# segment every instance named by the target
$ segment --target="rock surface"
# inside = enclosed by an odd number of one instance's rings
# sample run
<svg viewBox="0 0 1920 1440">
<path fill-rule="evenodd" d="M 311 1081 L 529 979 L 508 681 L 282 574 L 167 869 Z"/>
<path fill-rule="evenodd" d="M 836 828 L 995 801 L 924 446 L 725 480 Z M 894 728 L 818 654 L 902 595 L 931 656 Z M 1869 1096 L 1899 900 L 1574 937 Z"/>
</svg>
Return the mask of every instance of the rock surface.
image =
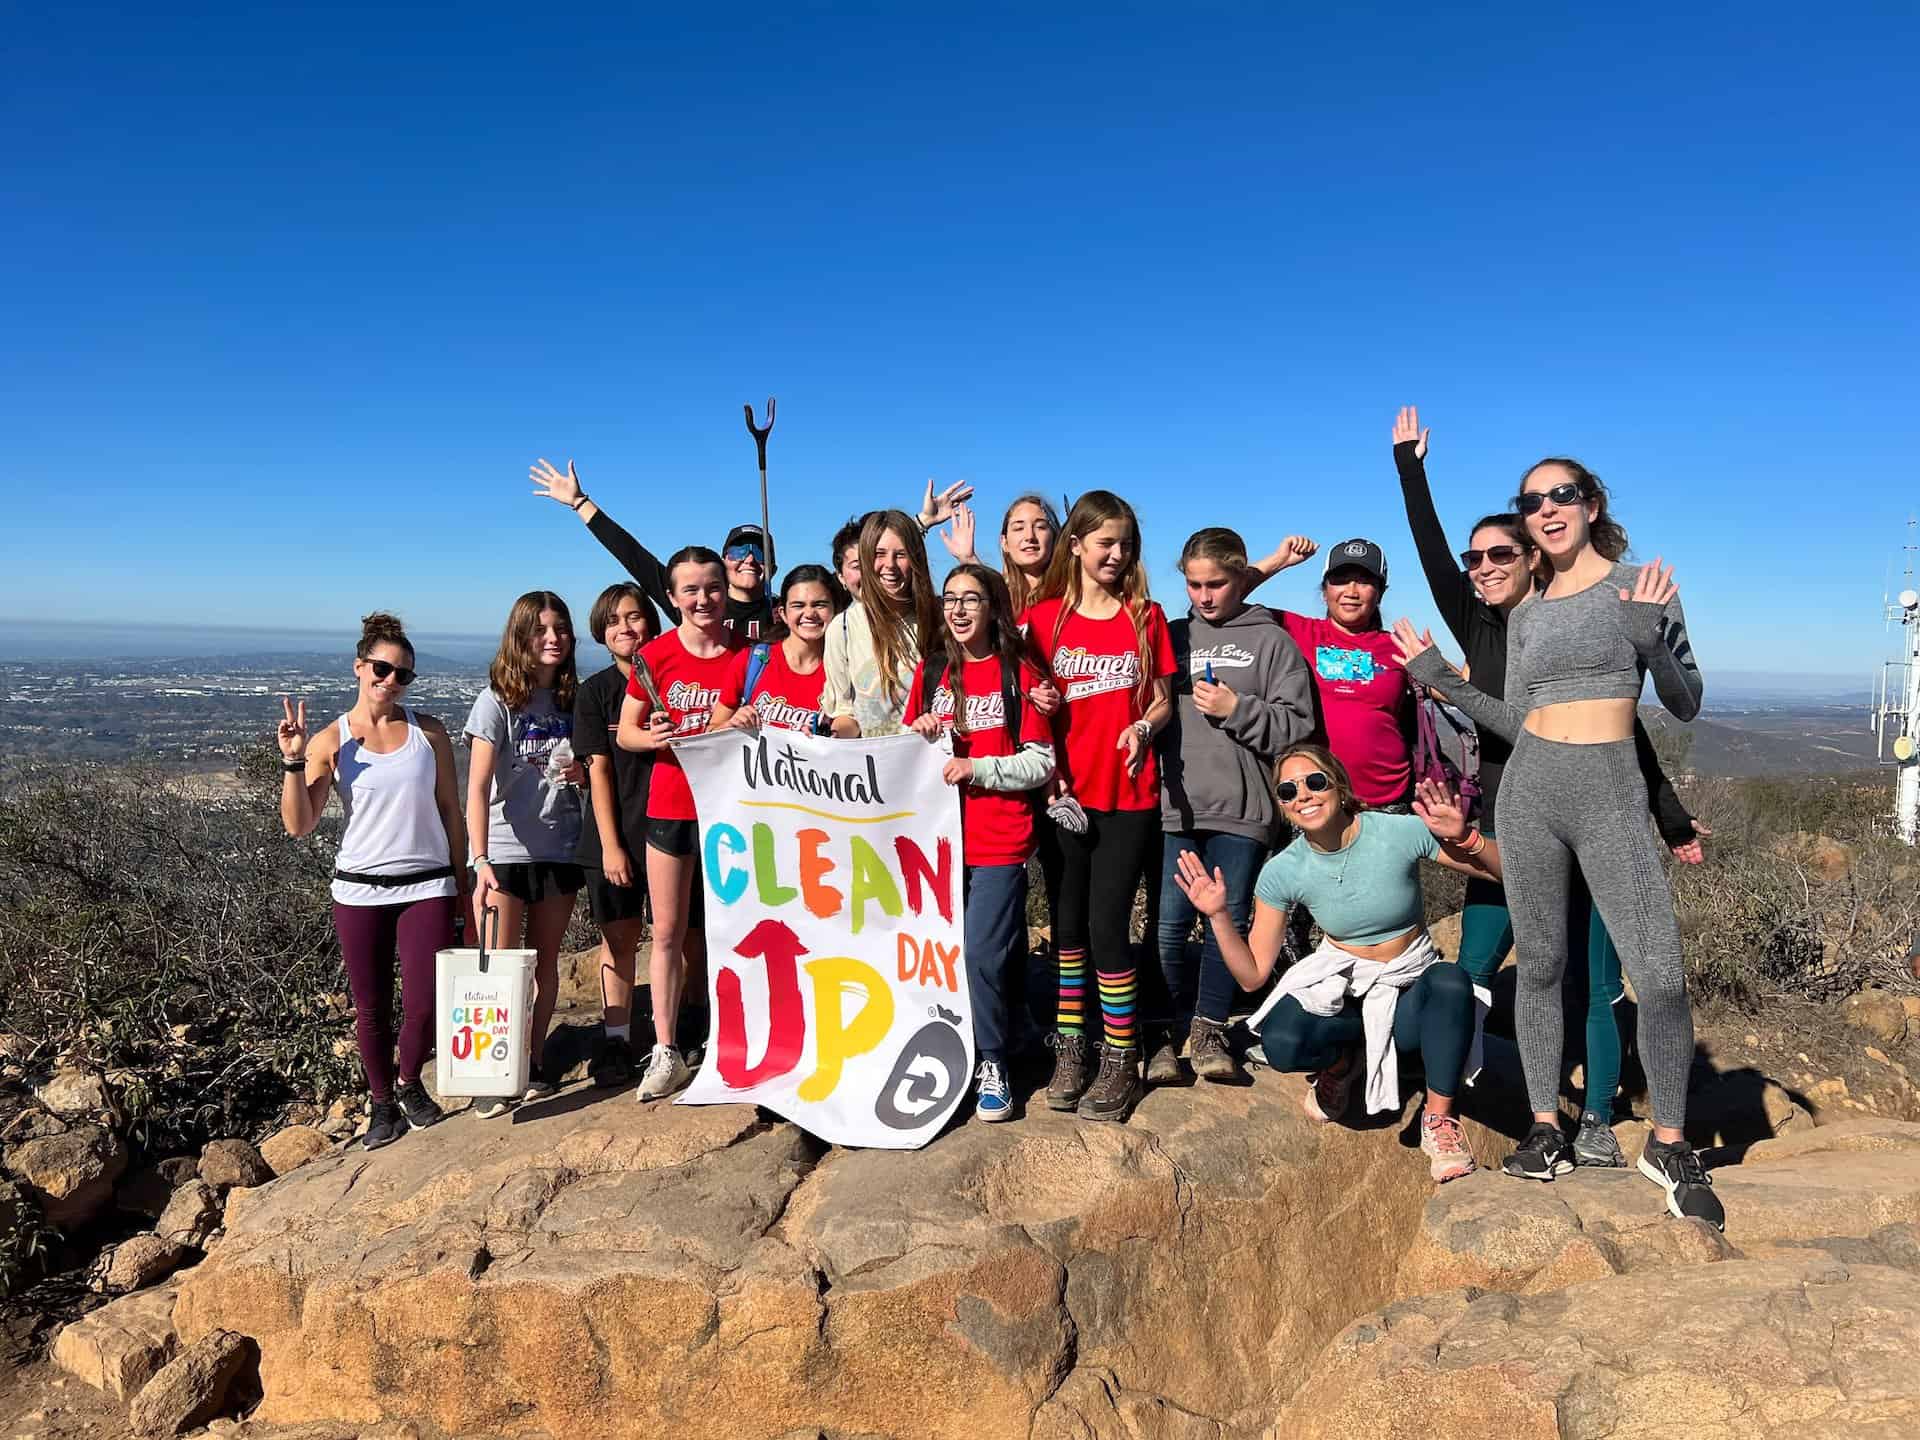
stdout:
<svg viewBox="0 0 1920 1440">
<path fill-rule="evenodd" d="M 176 1189 L 155 1225 L 154 1233 L 162 1239 L 185 1245 L 203 1247 L 211 1235 L 220 1227 L 223 1213 L 219 1198 L 211 1186 L 200 1180 L 192 1180 Z"/>
<path fill-rule="evenodd" d="M 177 1435 L 207 1422 L 222 1411 L 229 1389 L 252 1359 L 253 1345 L 244 1337 L 226 1329 L 209 1332 L 169 1362 L 141 1389 L 130 1406 L 129 1421 L 136 1434 L 150 1438 Z"/>
<path fill-rule="evenodd" d="M 172 1319 L 177 1290 L 169 1286 L 125 1297 L 96 1310 L 62 1328 L 50 1352 L 53 1363 L 74 1377 L 123 1401 L 128 1401 L 176 1354 L 177 1344 Z"/>
<path fill-rule="evenodd" d="M 34 1087 L 34 1095 L 46 1109 L 60 1115 L 82 1114 L 108 1108 L 109 1101 L 105 1083 L 99 1076 L 85 1071 L 70 1068 L 56 1071 L 50 1078 Z"/>
<path fill-rule="evenodd" d="M 198 1177 L 221 1194 L 234 1187 L 249 1187 L 263 1184 L 274 1177 L 275 1172 L 250 1143 L 240 1139 L 220 1139 L 209 1142 L 203 1149 L 198 1166 Z"/>
<path fill-rule="evenodd" d="M 291 1125 L 277 1132 L 262 1143 L 258 1152 L 275 1177 L 284 1175 L 325 1154 L 331 1149 L 332 1141 L 317 1128 L 306 1125 Z"/>
<path fill-rule="evenodd" d="M 142 1289 L 170 1275 L 191 1259 L 194 1253 L 189 1247 L 149 1233 L 132 1237 L 115 1248 L 105 1274 L 106 1288 L 121 1293 Z"/>
<path fill-rule="evenodd" d="M 182 1185 L 197 1178 L 197 1161 L 187 1157 L 173 1157 L 135 1171 L 123 1179 L 116 1192 L 116 1205 L 120 1210 L 156 1219 L 163 1213 L 176 1190 Z"/>
<path fill-rule="evenodd" d="M 62 1133 L 9 1145 L 4 1152 L 4 1166 L 22 1181 L 41 1208 L 47 1222 L 69 1232 L 84 1225 L 105 1209 L 112 1197 L 114 1184 L 128 1164 L 125 1146 L 110 1132 L 96 1125 L 76 1125 Z"/>
</svg>

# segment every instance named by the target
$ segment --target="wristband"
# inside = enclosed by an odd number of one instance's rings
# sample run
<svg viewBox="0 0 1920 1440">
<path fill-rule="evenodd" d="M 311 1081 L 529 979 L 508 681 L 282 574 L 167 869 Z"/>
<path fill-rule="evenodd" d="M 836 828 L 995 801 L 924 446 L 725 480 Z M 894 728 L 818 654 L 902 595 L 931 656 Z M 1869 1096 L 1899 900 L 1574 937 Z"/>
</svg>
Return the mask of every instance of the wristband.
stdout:
<svg viewBox="0 0 1920 1440">
<path fill-rule="evenodd" d="M 590 497 L 583 492 L 569 507 L 576 513 L 589 501 Z"/>
<path fill-rule="evenodd" d="M 283 759 L 283 771 L 288 774 L 304 774 L 306 760 L 302 758 L 290 760 Z"/>
<path fill-rule="evenodd" d="M 470 858 L 468 862 L 468 868 L 476 872 L 481 865 L 491 865 L 490 857 L 484 854 L 479 854 Z"/>
</svg>

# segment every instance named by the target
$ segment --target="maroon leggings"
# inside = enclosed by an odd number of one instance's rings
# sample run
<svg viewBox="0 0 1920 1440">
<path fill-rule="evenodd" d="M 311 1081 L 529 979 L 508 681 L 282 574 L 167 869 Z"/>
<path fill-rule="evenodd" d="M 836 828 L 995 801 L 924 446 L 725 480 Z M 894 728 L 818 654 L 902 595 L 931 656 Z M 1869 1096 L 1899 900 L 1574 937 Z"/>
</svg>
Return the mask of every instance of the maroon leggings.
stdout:
<svg viewBox="0 0 1920 1440">
<path fill-rule="evenodd" d="M 400 962 L 404 1018 L 398 1045 L 398 1073 L 403 1080 L 416 1080 L 433 1043 L 437 951 L 452 944 L 456 897 L 444 896 L 382 906 L 333 905 L 333 915 L 356 1013 L 356 1039 L 373 1100 L 391 1100 L 395 1083 L 393 974 L 396 951 Z"/>
</svg>

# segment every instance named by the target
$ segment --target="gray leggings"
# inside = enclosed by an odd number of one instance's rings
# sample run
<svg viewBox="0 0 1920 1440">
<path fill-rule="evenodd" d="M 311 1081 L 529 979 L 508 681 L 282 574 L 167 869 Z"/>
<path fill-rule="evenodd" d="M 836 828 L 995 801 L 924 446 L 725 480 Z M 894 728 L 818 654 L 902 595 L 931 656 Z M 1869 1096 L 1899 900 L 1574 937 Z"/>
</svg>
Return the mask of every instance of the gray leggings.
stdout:
<svg viewBox="0 0 1920 1440">
<path fill-rule="evenodd" d="M 1557 1109 L 1563 1044 L 1562 981 L 1568 954 L 1567 917 L 1573 865 L 1578 864 L 1638 999 L 1639 1053 L 1649 1081 L 1655 1125 L 1683 1127 L 1694 1040 L 1692 1014 L 1686 992 L 1678 926 L 1656 839 L 1649 825 L 1647 792 L 1632 739 L 1600 744 L 1559 744 L 1522 731 L 1504 774 L 1496 803 L 1498 841 L 1515 934 L 1517 961 L 1516 1030 L 1532 1110 L 1540 1114 Z"/>
</svg>

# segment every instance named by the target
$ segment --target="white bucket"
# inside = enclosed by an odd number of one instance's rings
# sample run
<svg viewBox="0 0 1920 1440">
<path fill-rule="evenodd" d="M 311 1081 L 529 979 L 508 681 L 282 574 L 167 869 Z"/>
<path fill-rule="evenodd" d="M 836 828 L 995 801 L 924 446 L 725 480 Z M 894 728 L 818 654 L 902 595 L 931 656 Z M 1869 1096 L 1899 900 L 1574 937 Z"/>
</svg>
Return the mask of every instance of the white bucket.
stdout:
<svg viewBox="0 0 1920 1440">
<path fill-rule="evenodd" d="M 483 926 L 478 949 L 450 948 L 437 952 L 436 1082 L 441 1096 L 518 1096 L 527 1089 L 530 1065 L 530 1031 L 535 990 L 536 951 L 529 949 L 489 949 Z M 488 906 L 486 920 L 498 940 L 499 911 Z"/>
</svg>

